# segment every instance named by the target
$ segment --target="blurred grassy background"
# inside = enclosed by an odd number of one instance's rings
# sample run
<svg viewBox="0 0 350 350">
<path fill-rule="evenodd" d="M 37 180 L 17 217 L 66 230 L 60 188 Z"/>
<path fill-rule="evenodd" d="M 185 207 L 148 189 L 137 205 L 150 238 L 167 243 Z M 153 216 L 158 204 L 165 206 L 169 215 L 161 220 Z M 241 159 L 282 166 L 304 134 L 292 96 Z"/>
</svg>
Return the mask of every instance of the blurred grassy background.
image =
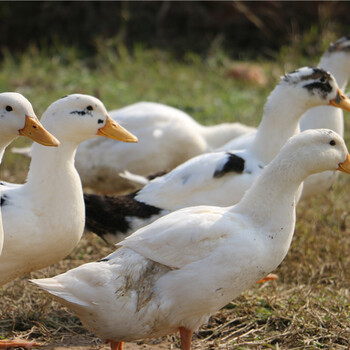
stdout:
<svg viewBox="0 0 350 350">
<path fill-rule="evenodd" d="M 102 99 L 109 110 L 143 100 L 162 102 L 182 109 L 204 124 L 214 124 L 226 121 L 239 121 L 251 125 L 258 125 L 267 96 L 283 73 L 305 65 L 316 65 L 319 58 L 331 42 L 350 33 L 348 17 L 350 6 L 347 2 L 270 2 L 213 2 L 38 2 L 0 2 L 0 91 L 17 91 L 24 94 L 32 103 L 39 117 L 49 104 L 64 95 L 77 92 L 95 95 Z M 253 288 L 213 317 L 210 324 L 202 328 L 194 344 L 194 348 L 216 348 L 220 346 L 229 349 L 348 349 L 350 336 L 349 290 L 350 272 L 350 248 L 348 208 L 348 197 L 350 178 L 342 174 L 334 189 L 299 205 L 297 228 L 290 252 L 277 271 L 280 277 L 278 281 Z M 0 307 L 0 336 L 25 336 L 67 346 L 67 339 L 88 339 L 90 347 L 97 342 L 95 337 L 84 330 L 77 319 L 21 278 L 1 290 Z M 87 234 L 73 253 L 62 262 L 31 275 L 37 277 L 53 275 L 86 262 L 100 258 L 112 250 L 96 237 Z M 7 151 L 1 171 L 1 178 L 18 182 L 24 181 L 29 161 Z M 243 63 L 252 69 L 257 69 L 264 78 L 262 83 L 254 79 L 238 78 L 232 72 Z M 349 146 L 350 124 L 348 114 L 345 129 L 345 138 Z M 26 140 L 18 139 L 15 146 L 28 144 Z M 174 337 L 163 340 L 169 347 Z"/>
<path fill-rule="evenodd" d="M 103 100 L 108 109 L 118 108 L 142 100 L 161 102 L 182 109 L 204 124 L 212 124 L 228 121 L 239 121 L 251 125 L 257 125 L 267 96 L 283 73 L 305 65 L 315 65 L 329 43 L 350 32 L 345 15 L 350 9 L 350 4 L 336 1 L 292 2 L 267 1 L 263 2 L 218 1 L 178 2 L 165 1 L 131 2 L 50 2 L 46 1 L 30 2 L 6 2 L 0 2 L 0 91 L 17 91 L 23 93 L 32 103 L 39 117 L 50 103 L 65 95 L 77 92 L 95 95 Z M 28 162 L 6 153 L 1 178 L 13 181 L 15 173 L 19 182 L 25 179 Z M 241 62 L 248 64 L 248 68 L 257 67 L 265 79 L 260 85 L 255 81 L 240 79 L 229 73 Z M 26 140 L 20 139 L 13 144 L 19 146 L 29 144 Z"/>
</svg>

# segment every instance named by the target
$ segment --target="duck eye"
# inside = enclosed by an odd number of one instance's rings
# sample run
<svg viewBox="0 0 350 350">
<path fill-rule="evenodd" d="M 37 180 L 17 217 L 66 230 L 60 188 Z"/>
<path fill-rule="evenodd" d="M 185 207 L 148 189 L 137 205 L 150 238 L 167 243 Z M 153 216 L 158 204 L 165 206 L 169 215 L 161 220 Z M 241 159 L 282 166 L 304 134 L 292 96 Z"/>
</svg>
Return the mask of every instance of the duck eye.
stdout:
<svg viewBox="0 0 350 350">
<path fill-rule="evenodd" d="M 89 107 L 88 105 L 86 109 L 90 111 L 94 109 L 93 108 L 90 104 Z"/>
<path fill-rule="evenodd" d="M 327 80 L 323 77 L 321 79 L 320 77 L 320 82 L 323 83 Z"/>
<path fill-rule="evenodd" d="M 10 112 L 11 111 L 14 109 L 12 107 L 8 105 L 7 107 L 6 105 L 6 111 Z"/>
<path fill-rule="evenodd" d="M 336 142 L 333 140 L 331 140 L 329 144 L 332 146 L 336 145 Z"/>
</svg>

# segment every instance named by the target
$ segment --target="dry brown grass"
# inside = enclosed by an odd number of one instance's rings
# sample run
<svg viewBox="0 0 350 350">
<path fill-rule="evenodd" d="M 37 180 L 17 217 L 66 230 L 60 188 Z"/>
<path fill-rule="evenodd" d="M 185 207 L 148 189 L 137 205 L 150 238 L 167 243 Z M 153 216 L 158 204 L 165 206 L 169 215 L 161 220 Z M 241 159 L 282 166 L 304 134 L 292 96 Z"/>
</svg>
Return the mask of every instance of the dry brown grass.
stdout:
<svg viewBox="0 0 350 350">
<path fill-rule="evenodd" d="M 341 176 L 333 191 L 299 205 L 297 227 L 291 248 L 286 258 L 277 270 L 279 277 L 277 281 L 253 287 L 213 316 L 208 324 L 203 326 L 194 338 L 193 349 L 212 349 L 216 348 L 231 349 L 349 349 L 350 345 L 349 283 L 350 279 L 350 217 L 346 210 L 347 196 L 350 180 L 345 174 Z M 22 278 L 16 280 L 4 287 L 0 304 L 2 312 L 0 320 L 1 335 L 5 337 L 22 337 L 44 342 L 47 348 L 71 348 L 108 349 L 95 336 L 84 329 L 78 319 L 69 311 Z M 32 273 L 28 278 L 39 278 L 45 276 L 52 276 L 89 261 L 96 260 L 114 250 L 92 234 L 86 234 L 78 246 L 71 255 L 59 263 L 46 269 Z M 177 335 L 164 338 L 127 345 L 126 349 L 165 349 L 176 348 L 179 344 Z"/>
</svg>

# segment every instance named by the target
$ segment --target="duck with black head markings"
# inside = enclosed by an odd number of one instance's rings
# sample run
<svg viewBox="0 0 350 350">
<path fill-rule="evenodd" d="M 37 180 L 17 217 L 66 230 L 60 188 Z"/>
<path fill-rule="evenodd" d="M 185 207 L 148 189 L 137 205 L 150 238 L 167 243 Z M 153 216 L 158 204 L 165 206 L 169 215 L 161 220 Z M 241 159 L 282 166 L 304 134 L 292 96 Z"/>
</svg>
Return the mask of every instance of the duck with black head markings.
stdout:
<svg viewBox="0 0 350 350">
<path fill-rule="evenodd" d="M 55 277 L 32 281 L 76 313 L 86 328 L 112 344 L 110 349 L 122 349 L 123 342 L 162 336 L 180 331 L 182 350 L 190 350 L 192 333 L 208 320 L 210 316 L 278 266 L 287 254 L 293 235 L 296 220 L 295 201 L 301 182 L 311 174 L 327 170 L 339 170 L 350 173 L 350 159 L 344 140 L 331 130 L 310 130 L 292 137 L 276 157 L 263 171 L 238 204 L 228 207 L 202 206 L 185 208 L 174 212 L 137 231 L 119 244 L 119 249 L 100 261 L 86 264 Z"/>
<path fill-rule="evenodd" d="M 330 45 L 326 52 L 322 56 L 318 65 L 321 68 L 330 72 L 335 78 L 340 89 L 344 90 L 350 77 L 350 36 L 345 36 Z M 335 131 L 342 136 L 344 132 L 344 123 L 342 110 L 333 109 L 333 108 L 325 106 L 319 106 L 311 109 L 304 114 L 300 122 L 300 127 L 302 131 L 304 130 L 316 128 L 328 128 Z"/>
<path fill-rule="evenodd" d="M 212 205 L 227 206 L 238 202 L 264 168 L 277 154 L 288 138 L 299 132 L 299 119 L 307 109 L 319 105 L 333 105 L 350 110 L 350 102 L 340 90 L 333 76 L 324 70 L 312 67 L 304 67 L 281 78 L 280 82 L 271 93 L 266 102 L 262 120 L 254 137 L 238 139 L 232 143 L 228 150 L 209 153 L 197 156 L 179 166 L 167 174 L 151 181 L 139 191 L 131 195 L 115 197 L 108 196 L 100 197 L 96 195 L 85 194 L 86 211 L 86 227 L 99 235 L 111 244 L 116 243 L 139 228 L 174 210 L 195 205 Z M 102 219 L 108 216 L 108 220 Z"/>
<path fill-rule="evenodd" d="M 350 36 L 345 36 L 331 44 L 327 50 L 323 55 L 319 63 L 319 67 L 323 68 L 333 74 L 341 90 L 344 90 L 350 77 Z M 304 130 L 318 128 L 328 128 L 335 131 L 342 136 L 344 135 L 344 124 L 343 111 L 340 109 L 336 109 L 326 106 L 319 106 L 311 109 L 304 114 L 300 122 L 300 127 L 302 131 Z M 313 175 L 305 180 L 301 199 L 312 197 L 320 193 L 324 193 L 331 188 L 337 178 L 338 172 L 327 171 L 323 173 Z"/>
<path fill-rule="evenodd" d="M 26 184 L 21 185 L 4 187 L 2 205 L 1 204 L 4 233 L 4 242 L 3 251 L 0 257 L 0 286 L 10 281 L 29 272 L 52 264 L 60 260 L 70 253 L 79 241 L 84 229 L 85 212 L 82 188 L 79 176 L 74 166 L 74 156 L 79 143 L 89 138 L 103 136 L 126 142 L 136 142 L 137 138 L 115 122 L 111 120 L 102 102 L 93 96 L 78 94 L 73 94 L 59 100 L 50 105 L 43 115 L 41 121 L 45 128 L 57 136 L 61 141 L 60 147 L 54 148 L 44 147 L 38 144 L 32 145 L 32 158 Z"/>
</svg>

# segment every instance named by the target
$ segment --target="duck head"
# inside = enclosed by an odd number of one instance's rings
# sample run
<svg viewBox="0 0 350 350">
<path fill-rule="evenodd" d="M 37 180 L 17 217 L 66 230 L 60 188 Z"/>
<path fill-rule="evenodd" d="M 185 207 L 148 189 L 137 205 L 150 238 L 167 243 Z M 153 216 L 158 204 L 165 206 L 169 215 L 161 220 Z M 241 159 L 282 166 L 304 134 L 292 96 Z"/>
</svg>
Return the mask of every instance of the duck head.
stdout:
<svg viewBox="0 0 350 350">
<path fill-rule="evenodd" d="M 350 101 L 340 89 L 333 75 L 323 69 L 316 67 L 304 67 L 287 74 L 281 79 L 281 84 L 290 87 L 291 92 L 298 93 L 300 98 L 304 94 L 304 100 L 308 103 L 307 107 L 310 108 L 319 105 L 331 105 L 350 112 Z"/>
<path fill-rule="evenodd" d="M 137 137 L 132 134 L 112 119 L 109 115 L 105 107 L 101 101 L 93 96 L 81 94 L 74 94 L 63 97 L 50 105 L 43 115 L 42 121 L 46 128 L 56 135 L 62 141 L 67 140 L 78 143 L 90 138 L 101 136 L 125 142 L 138 142 Z"/>
<path fill-rule="evenodd" d="M 36 142 L 46 146 L 59 146 L 59 141 L 43 127 L 35 114 L 31 104 L 22 94 L 11 92 L 5 92 L 0 94 L 0 124 L 2 136 L 2 141 L 9 143 L 17 136 L 21 135 L 29 138 Z"/>
</svg>

